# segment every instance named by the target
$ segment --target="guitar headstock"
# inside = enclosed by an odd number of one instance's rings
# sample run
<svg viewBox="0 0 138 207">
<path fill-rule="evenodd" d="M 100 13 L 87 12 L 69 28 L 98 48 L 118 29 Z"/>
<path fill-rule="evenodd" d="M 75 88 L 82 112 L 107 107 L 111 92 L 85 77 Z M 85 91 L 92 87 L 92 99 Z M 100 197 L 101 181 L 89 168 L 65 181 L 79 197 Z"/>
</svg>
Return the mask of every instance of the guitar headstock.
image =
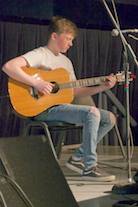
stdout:
<svg viewBox="0 0 138 207">
<path fill-rule="evenodd" d="M 122 72 L 118 72 L 116 75 L 117 83 L 118 81 L 120 85 L 121 84 L 125 82 L 125 71 L 120 71 Z M 129 71 L 128 72 L 128 81 L 134 81 L 132 80 L 136 78 L 136 76 Z"/>
</svg>

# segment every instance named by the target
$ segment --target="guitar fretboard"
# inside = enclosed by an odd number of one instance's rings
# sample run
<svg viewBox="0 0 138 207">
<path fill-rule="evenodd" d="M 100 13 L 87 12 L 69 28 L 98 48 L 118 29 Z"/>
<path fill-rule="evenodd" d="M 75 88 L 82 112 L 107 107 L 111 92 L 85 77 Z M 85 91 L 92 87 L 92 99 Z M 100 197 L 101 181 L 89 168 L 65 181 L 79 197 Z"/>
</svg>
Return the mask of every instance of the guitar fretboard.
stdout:
<svg viewBox="0 0 138 207">
<path fill-rule="evenodd" d="M 106 76 L 101 77 L 91 78 L 90 78 L 74 81 L 60 83 L 59 86 L 60 90 L 73 88 L 78 87 L 84 87 L 89 86 L 102 84 L 102 83 L 107 81 Z"/>
</svg>

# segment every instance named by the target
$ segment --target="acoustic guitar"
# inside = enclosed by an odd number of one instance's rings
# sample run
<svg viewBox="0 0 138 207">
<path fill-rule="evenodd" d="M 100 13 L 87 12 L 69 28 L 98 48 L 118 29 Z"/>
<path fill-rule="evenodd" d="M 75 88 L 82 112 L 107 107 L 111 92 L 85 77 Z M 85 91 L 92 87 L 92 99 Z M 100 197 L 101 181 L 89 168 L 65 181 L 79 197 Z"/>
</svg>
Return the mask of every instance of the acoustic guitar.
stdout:
<svg viewBox="0 0 138 207">
<path fill-rule="evenodd" d="M 13 111 L 16 115 L 22 116 L 27 118 L 31 118 L 41 113 L 50 107 L 59 104 L 71 103 L 73 99 L 73 88 L 78 87 L 83 87 L 97 85 L 101 84 L 106 81 L 107 81 L 106 76 L 83 79 L 78 80 L 74 81 L 70 81 L 70 78 L 68 73 L 65 69 L 61 68 L 50 71 L 45 71 L 33 68 L 23 67 L 22 70 L 28 74 L 38 79 L 39 79 L 53 83 L 54 85 L 52 92 L 49 94 L 45 95 L 35 89 L 35 88 L 15 80 L 11 78 L 9 78 L 8 85 L 9 94 L 10 98 L 10 101 L 12 105 Z M 119 83 L 121 83 L 125 81 L 125 76 L 124 72 L 120 72 L 115 75 L 116 78 Z M 129 81 L 132 81 L 133 79 L 131 72 L 127 72 L 129 73 Z"/>
</svg>

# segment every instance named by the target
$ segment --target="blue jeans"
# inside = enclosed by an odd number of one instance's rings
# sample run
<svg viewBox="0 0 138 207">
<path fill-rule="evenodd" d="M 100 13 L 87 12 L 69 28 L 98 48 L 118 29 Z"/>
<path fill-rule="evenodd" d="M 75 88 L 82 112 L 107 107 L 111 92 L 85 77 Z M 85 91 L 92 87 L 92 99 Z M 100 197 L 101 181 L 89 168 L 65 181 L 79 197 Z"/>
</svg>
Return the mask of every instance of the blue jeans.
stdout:
<svg viewBox="0 0 138 207">
<path fill-rule="evenodd" d="M 75 155 L 79 158 L 83 157 L 84 164 L 85 166 L 85 170 L 89 169 L 92 165 L 93 166 L 97 164 L 97 155 L 96 150 L 98 142 L 111 130 L 114 125 L 114 124 L 110 119 L 110 112 L 102 109 L 98 109 L 100 112 L 100 117 L 96 116 L 95 114 L 91 112 L 91 106 L 78 105 L 70 104 L 62 104 L 64 105 L 60 105 L 52 107 L 40 114 L 35 117 L 35 120 L 46 121 L 44 122 L 51 121 L 56 121 L 72 123 L 72 124 L 79 123 L 83 124 L 83 142 L 80 147 L 76 150 Z"/>
</svg>

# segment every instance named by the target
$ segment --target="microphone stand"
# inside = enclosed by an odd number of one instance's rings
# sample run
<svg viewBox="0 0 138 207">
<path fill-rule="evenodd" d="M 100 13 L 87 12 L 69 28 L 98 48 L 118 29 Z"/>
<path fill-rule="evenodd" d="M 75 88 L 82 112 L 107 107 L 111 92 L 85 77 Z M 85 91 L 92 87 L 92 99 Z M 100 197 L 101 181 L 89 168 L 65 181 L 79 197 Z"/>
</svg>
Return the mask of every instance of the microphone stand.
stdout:
<svg viewBox="0 0 138 207">
<path fill-rule="evenodd" d="M 128 75 L 129 67 L 128 56 L 130 56 L 132 58 L 138 68 L 138 62 L 134 53 L 131 47 L 127 42 L 119 27 L 114 18 L 112 14 L 109 9 L 108 5 L 106 4 L 105 0 L 102 0 L 103 3 L 112 21 L 119 33 L 124 47 L 123 62 L 123 67 L 125 71 L 125 101 L 126 107 L 125 105 L 126 111 L 126 131 L 127 149 L 127 165 L 128 183 L 130 184 L 121 186 L 120 184 L 116 184 L 112 189 L 113 192 L 116 193 L 124 193 L 128 194 L 138 192 L 138 188 L 136 185 L 136 192 L 135 189 L 135 185 L 130 185 L 132 181 L 131 174 L 131 164 L 130 159 L 131 161 L 130 154 L 130 124 L 129 101 L 129 88 Z"/>
</svg>

